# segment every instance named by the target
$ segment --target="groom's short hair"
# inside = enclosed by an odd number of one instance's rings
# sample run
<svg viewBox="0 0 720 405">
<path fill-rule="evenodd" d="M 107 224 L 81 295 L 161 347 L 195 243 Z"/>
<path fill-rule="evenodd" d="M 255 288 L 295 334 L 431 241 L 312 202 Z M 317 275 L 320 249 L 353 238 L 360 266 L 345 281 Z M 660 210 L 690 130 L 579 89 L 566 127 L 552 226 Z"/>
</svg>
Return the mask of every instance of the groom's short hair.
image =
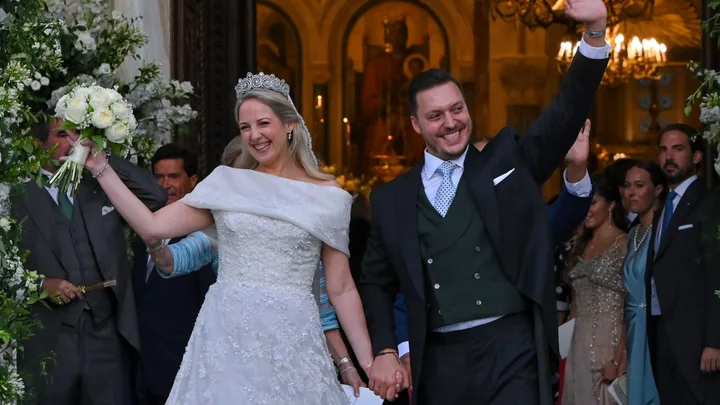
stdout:
<svg viewBox="0 0 720 405">
<path fill-rule="evenodd" d="M 446 70 L 433 68 L 422 72 L 416 75 L 411 81 L 409 85 L 409 102 L 410 112 L 412 116 L 417 117 L 418 106 L 417 101 L 417 94 L 423 91 L 451 82 L 458 86 L 462 94 L 462 87 L 458 81 L 448 72 Z"/>
<path fill-rule="evenodd" d="M 46 142 L 49 136 L 51 126 L 51 122 L 54 118 L 54 111 L 46 110 L 36 116 L 37 122 L 33 124 L 33 129 L 32 134 L 34 138 L 41 142 Z"/>
</svg>

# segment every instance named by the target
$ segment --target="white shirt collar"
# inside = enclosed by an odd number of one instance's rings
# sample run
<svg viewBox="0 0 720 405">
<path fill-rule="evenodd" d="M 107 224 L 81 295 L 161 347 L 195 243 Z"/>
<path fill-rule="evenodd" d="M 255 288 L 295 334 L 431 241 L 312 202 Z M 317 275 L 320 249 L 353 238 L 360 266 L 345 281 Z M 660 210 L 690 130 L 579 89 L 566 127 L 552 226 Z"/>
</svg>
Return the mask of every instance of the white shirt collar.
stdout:
<svg viewBox="0 0 720 405">
<path fill-rule="evenodd" d="M 682 198 L 684 194 L 692 183 L 699 178 L 698 177 L 697 175 L 693 175 L 681 183 L 674 189 L 673 190 L 678 196 L 678 197 Z"/>
<path fill-rule="evenodd" d="M 425 159 L 423 169 L 423 174 L 426 179 L 430 179 L 444 161 L 428 152 L 427 147 L 424 152 L 424 157 Z M 468 146 L 460 157 L 449 161 L 464 169 L 464 162 L 468 149 L 470 145 Z"/>
</svg>

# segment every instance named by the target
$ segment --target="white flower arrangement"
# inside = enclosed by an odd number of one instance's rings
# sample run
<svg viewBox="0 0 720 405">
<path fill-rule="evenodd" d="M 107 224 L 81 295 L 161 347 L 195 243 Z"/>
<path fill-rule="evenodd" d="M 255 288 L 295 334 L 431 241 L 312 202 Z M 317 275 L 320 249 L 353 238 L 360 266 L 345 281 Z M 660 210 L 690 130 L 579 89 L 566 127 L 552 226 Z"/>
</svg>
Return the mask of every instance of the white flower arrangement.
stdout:
<svg viewBox="0 0 720 405">
<path fill-rule="evenodd" d="M 720 176 L 720 72 L 708 69 L 702 69 L 696 62 L 689 62 L 688 68 L 703 82 L 696 91 L 687 99 L 685 109 L 685 114 L 689 116 L 693 110 L 693 105 L 699 102 L 700 116 L 700 121 L 703 126 L 702 137 L 709 145 L 715 147 L 718 153 L 714 165 L 715 170 Z"/>
<path fill-rule="evenodd" d="M 137 126 L 126 150 L 135 150 L 138 157 L 147 159 L 153 154 L 159 142 L 167 139 L 174 130 L 180 130 L 197 115 L 187 103 L 193 92 L 191 84 L 163 79 L 157 65 L 147 62 L 140 70 L 140 74 L 129 83 L 120 82 L 114 75 L 121 63 L 129 56 L 135 56 L 135 50 L 145 45 L 146 37 L 131 19 L 109 9 L 110 0 L 74 0 L 71 8 L 62 0 L 0 0 L 0 125 L 0 404 L 20 403 L 35 393 L 25 386 L 22 373 L 16 367 L 16 354 L 22 350 L 22 342 L 31 337 L 38 326 L 38 320 L 32 317 L 31 307 L 48 297 L 37 288 L 42 277 L 23 265 L 23 253 L 20 247 L 22 226 L 11 217 L 11 198 L 37 175 L 48 154 L 37 145 L 31 134 L 39 115 L 55 107 L 62 98 L 78 85 L 88 87 L 93 85 L 116 90 L 128 104 Z M 110 120 L 100 115 L 94 120 L 86 115 L 82 120 L 98 130 Z M 117 126 L 116 131 L 101 132 L 105 140 L 118 139 L 126 132 Z M 68 96 L 60 107 L 66 114 L 80 111 L 76 103 L 68 110 L 68 103 L 74 96 Z M 112 115 L 123 115 L 122 107 L 111 108 Z M 129 122 L 123 124 L 130 129 Z"/>
<path fill-rule="evenodd" d="M 126 18 L 122 13 L 110 10 L 110 0 L 74 0 L 72 6 L 65 0 L 47 0 L 50 16 L 63 20 L 64 26 L 61 42 L 65 56 L 61 73 L 51 80 L 50 91 L 46 91 L 47 108 L 53 109 L 62 96 L 69 92 L 71 80 L 76 84 L 87 85 L 95 84 L 107 88 L 114 88 L 130 103 L 138 124 L 133 137 L 131 147 L 126 150 L 126 157 L 148 165 L 151 157 L 159 146 L 172 140 L 172 134 L 176 131 L 183 132 L 187 130 L 187 124 L 198 115 L 188 103 L 193 94 L 192 84 L 163 78 L 158 63 L 141 61 L 139 73 L 130 83 L 123 82 L 116 77 L 117 68 L 129 57 L 141 60 L 135 51 L 145 45 L 148 39 L 143 31 L 135 25 L 136 19 Z"/>
<path fill-rule="evenodd" d="M 82 176 L 85 161 L 91 149 L 79 142 L 84 139 L 92 139 L 100 148 L 109 148 L 119 155 L 130 145 L 130 140 L 137 125 L 131 106 L 115 89 L 109 89 L 94 85 L 88 86 L 80 85 L 75 87 L 67 94 L 60 98 L 55 108 L 56 117 L 62 119 L 60 129 L 76 131 L 79 136 L 67 160 L 57 172 L 51 178 L 49 184 L 57 187 L 64 192 L 70 191 L 75 194 Z"/>
<path fill-rule="evenodd" d="M 12 0 L 0 2 L 0 40 L 3 50 L 0 54 L 0 319 L 0 404 L 18 403 L 31 393 L 26 388 L 16 365 L 16 355 L 22 348 L 20 343 L 31 336 L 38 323 L 30 314 L 29 307 L 46 297 L 37 288 L 41 276 L 23 267 L 22 252 L 19 247 L 21 236 L 21 226 L 11 216 L 11 200 L 13 193 L 38 172 L 41 163 L 47 154 L 37 146 L 30 134 L 31 128 L 35 121 L 33 104 L 42 92 L 48 88 L 52 74 L 62 68 L 62 60 L 59 54 L 62 22 L 44 17 L 44 0 Z"/>
</svg>

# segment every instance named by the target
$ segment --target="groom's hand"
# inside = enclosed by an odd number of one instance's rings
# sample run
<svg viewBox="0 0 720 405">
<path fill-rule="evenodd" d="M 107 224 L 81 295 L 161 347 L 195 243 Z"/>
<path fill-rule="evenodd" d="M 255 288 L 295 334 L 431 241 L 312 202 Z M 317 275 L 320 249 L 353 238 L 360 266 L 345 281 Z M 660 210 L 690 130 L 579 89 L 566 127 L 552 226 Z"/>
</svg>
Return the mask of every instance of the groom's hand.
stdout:
<svg viewBox="0 0 720 405">
<path fill-rule="evenodd" d="M 605 29 L 607 24 L 607 6 L 603 0 L 565 0 L 565 13 L 572 19 L 585 25 L 586 29 L 594 31 Z"/>
<path fill-rule="evenodd" d="M 368 371 L 369 383 L 367 387 L 384 400 L 392 401 L 398 397 L 398 393 L 408 387 L 410 382 L 407 371 L 400 361 L 395 350 L 387 349 L 380 352 L 375 358 Z"/>
<path fill-rule="evenodd" d="M 566 15 L 572 19 L 585 25 L 586 31 L 601 31 L 607 28 L 607 9 L 604 0 L 565 0 L 564 6 Z M 586 35 L 585 40 L 590 46 L 597 47 L 602 47 L 606 45 L 605 37 L 598 37 L 592 38 Z"/>
<path fill-rule="evenodd" d="M 575 183 L 579 182 L 585 177 L 587 170 L 587 164 L 589 156 L 589 138 L 591 123 L 588 118 L 579 133 L 575 142 L 567 154 L 565 158 L 567 165 L 567 181 L 570 183 Z"/>
</svg>

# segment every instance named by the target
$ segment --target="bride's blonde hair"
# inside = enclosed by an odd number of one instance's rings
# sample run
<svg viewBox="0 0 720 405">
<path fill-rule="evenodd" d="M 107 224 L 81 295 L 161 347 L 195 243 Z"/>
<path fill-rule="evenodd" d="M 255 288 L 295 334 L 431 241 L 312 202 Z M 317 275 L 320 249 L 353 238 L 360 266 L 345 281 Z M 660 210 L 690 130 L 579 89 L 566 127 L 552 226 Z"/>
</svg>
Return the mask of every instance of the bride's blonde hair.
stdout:
<svg viewBox="0 0 720 405">
<path fill-rule="evenodd" d="M 283 124 L 293 124 L 292 136 L 289 142 L 289 154 L 306 172 L 310 177 L 320 180 L 331 180 L 335 177 L 323 172 L 317 166 L 317 161 L 311 149 L 310 134 L 302 119 L 294 106 L 286 96 L 276 91 L 263 88 L 254 88 L 245 92 L 239 97 L 235 107 L 235 115 L 236 121 L 239 126 L 239 109 L 246 100 L 255 99 L 269 106 Z M 236 168 L 255 169 L 259 163 L 248 153 L 241 153 L 237 158 Z"/>
</svg>

